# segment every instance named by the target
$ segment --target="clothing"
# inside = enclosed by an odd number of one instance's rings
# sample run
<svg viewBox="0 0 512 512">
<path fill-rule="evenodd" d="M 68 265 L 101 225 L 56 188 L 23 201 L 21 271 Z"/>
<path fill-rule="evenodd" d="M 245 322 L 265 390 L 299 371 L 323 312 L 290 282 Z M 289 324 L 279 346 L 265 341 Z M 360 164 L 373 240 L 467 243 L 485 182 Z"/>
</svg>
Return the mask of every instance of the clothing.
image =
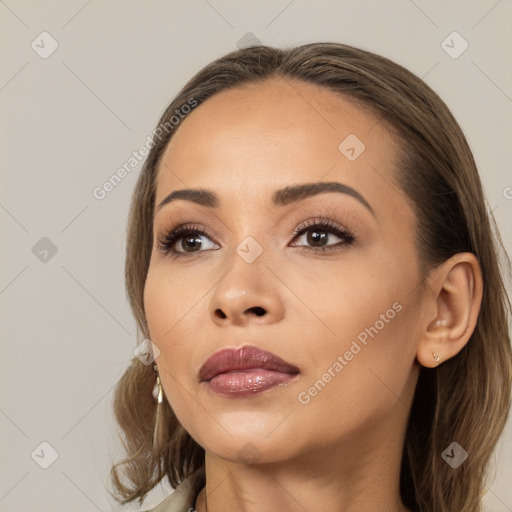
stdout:
<svg viewBox="0 0 512 512">
<path fill-rule="evenodd" d="M 200 484 L 198 487 L 198 473 L 200 478 L 204 473 L 204 471 L 200 471 L 193 474 L 189 477 L 183 480 L 170 495 L 165 498 L 161 503 L 147 512 L 195 512 L 195 503 L 201 487 L 204 485 Z"/>
</svg>

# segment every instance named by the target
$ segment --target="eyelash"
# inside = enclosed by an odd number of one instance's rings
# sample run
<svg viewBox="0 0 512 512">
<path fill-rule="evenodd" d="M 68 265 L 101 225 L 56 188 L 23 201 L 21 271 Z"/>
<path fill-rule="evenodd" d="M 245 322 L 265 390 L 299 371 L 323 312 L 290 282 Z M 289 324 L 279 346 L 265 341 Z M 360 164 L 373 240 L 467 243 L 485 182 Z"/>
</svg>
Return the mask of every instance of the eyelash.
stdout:
<svg viewBox="0 0 512 512">
<path fill-rule="evenodd" d="M 299 246 L 316 252 L 323 252 L 333 250 L 339 250 L 351 245 L 356 241 L 355 233 L 347 228 L 341 226 L 332 220 L 326 219 L 319 218 L 306 221 L 296 228 L 292 236 L 292 241 L 304 233 L 315 230 L 327 232 L 335 235 L 344 240 L 334 245 L 323 247 L 317 247 Z M 176 242 L 187 235 L 202 235 L 212 240 L 213 236 L 203 229 L 196 225 L 189 224 L 185 224 L 163 234 L 158 240 L 158 247 L 164 254 L 168 255 L 172 253 L 172 257 L 187 257 L 187 252 L 179 252 L 172 248 Z M 194 252 L 188 254 L 188 256 L 193 256 Z M 204 251 L 194 251 L 199 253 Z"/>
</svg>

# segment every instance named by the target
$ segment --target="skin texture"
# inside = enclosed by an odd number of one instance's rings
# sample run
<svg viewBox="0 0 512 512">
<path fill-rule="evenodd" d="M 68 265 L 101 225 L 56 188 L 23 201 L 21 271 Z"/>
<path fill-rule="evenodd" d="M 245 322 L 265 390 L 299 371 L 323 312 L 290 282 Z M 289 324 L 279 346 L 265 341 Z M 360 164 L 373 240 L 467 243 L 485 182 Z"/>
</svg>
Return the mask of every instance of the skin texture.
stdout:
<svg viewBox="0 0 512 512">
<path fill-rule="evenodd" d="M 156 213 L 153 226 L 155 241 L 144 293 L 145 308 L 152 341 L 162 351 L 157 361 L 165 396 L 185 429 L 206 451 L 206 486 L 195 505 L 199 512 L 329 510 L 334 512 L 405 511 L 399 495 L 399 472 L 406 423 L 421 365 L 433 367 L 456 355 L 467 342 L 475 324 L 481 297 L 481 273 L 475 257 L 468 253 L 458 254 L 437 268 L 422 285 L 418 256 L 413 239 L 416 220 L 412 209 L 393 177 L 397 143 L 382 122 L 352 100 L 311 84 L 274 78 L 263 83 L 218 93 L 197 108 L 182 122 L 164 154 L 159 170 L 156 194 L 157 205 L 173 190 L 199 187 L 216 192 L 221 202 L 214 210 L 181 199 L 166 205 Z M 200 367 L 216 350 L 250 344 L 273 353 L 301 369 L 294 381 L 246 398 L 226 398 L 215 395 L 197 378 Z M 277 188 L 320 181 L 336 181 L 356 189 L 372 207 L 374 215 L 353 196 L 333 192 L 323 193 L 286 206 L 271 206 L 271 195 Z M 308 219 L 321 217 L 356 232 L 355 243 L 323 252 L 314 251 L 315 227 L 293 239 L 294 230 Z M 158 238 L 170 229 L 187 222 L 207 230 L 213 237 L 201 236 L 201 249 L 189 249 L 181 238 L 174 246 L 181 256 L 174 259 L 157 248 Z M 365 144 L 364 153 L 350 162 L 337 147 L 351 133 Z M 264 252 L 250 264 L 235 251 L 248 236 L 256 240 Z M 298 401 L 327 371 L 331 367 L 331 379 L 305 403 Z M 364 345 L 356 340 L 359 333 L 376 324 L 378 332 Z M 344 240 L 329 232 L 323 245 L 332 247 Z M 361 348 L 349 361 L 344 356 L 355 340 Z M 332 368 L 340 355 L 346 363 L 340 372 Z M 385 312 L 400 307 L 391 320 Z M 440 361 L 436 363 L 431 352 L 439 353 Z"/>
</svg>

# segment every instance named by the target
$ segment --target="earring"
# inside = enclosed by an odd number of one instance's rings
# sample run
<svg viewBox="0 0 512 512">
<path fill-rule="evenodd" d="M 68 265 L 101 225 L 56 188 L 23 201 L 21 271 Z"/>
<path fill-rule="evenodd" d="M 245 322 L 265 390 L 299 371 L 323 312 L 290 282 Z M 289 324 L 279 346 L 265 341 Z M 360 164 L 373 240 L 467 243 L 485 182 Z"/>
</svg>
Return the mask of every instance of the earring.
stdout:
<svg viewBox="0 0 512 512">
<path fill-rule="evenodd" d="M 154 371 L 157 373 L 155 385 L 153 389 L 153 398 L 157 401 L 156 407 L 155 420 L 153 438 L 153 450 L 156 454 L 160 451 L 165 442 L 164 437 L 164 432 L 163 423 L 164 419 L 163 410 L 163 392 L 158 371 L 157 365 L 154 365 Z"/>
<path fill-rule="evenodd" d="M 437 362 L 441 359 L 440 358 L 438 354 L 433 352 L 432 354 L 435 361 Z"/>
<path fill-rule="evenodd" d="M 158 404 L 162 403 L 163 399 L 163 393 L 162 389 L 158 372 L 158 368 L 157 365 L 154 365 L 154 371 L 157 372 L 156 382 L 154 387 L 153 390 L 153 396 L 155 400 L 156 400 Z"/>
</svg>

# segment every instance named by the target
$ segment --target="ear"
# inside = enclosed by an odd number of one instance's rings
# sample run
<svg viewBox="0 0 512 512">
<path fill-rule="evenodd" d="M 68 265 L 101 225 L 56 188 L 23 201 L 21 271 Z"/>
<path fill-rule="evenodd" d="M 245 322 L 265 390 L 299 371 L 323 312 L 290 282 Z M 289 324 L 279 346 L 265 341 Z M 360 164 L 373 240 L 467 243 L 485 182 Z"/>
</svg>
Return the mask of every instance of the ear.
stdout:
<svg viewBox="0 0 512 512">
<path fill-rule="evenodd" d="M 478 260 L 474 254 L 466 252 L 456 254 L 437 267 L 430 277 L 429 284 L 432 294 L 427 300 L 433 300 L 432 308 L 433 312 L 422 328 L 422 336 L 417 351 L 417 360 L 423 366 L 433 368 L 459 353 L 469 340 L 474 330 L 480 309 L 483 291 L 482 274 Z"/>
</svg>

